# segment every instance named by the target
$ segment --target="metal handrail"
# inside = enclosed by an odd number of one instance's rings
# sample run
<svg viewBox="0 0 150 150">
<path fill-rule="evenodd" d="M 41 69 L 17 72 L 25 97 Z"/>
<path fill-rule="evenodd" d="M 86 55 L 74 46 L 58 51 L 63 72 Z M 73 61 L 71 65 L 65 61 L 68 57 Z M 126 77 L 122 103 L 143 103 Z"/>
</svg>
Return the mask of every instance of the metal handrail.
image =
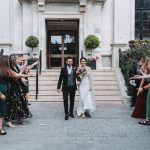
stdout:
<svg viewBox="0 0 150 150">
<path fill-rule="evenodd" d="M 39 87 L 39 74 L 41 74 L 42 60 L 42 52 L 40 49 L 39 62 L 39 63 L 36 68 L 36 101 L 38 99 Z"/>
<path fill-rule="evenodd" d="M 41 75 L 42 65 L 42 51 L 40 50 L 39 62 L 40 64 L 39 72 Z"/>
<path fill-rule="evenodd" d="M 39 77 L 38 69 L 39 65 L 37 65 L 36 70 L 36 101 L 38 98 L 38 89 L 39 83 L 38 85 L 39 81 L 38 83 Z"/>
</svg>

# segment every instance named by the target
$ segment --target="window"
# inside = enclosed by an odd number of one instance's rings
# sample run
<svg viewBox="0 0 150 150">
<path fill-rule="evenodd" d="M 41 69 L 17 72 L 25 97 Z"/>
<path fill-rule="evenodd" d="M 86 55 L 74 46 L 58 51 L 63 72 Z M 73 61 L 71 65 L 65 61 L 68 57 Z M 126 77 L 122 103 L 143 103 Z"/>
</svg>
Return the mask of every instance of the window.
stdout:
<svg viewBox="0 0 150 150">
<path fill-rule="evenodd" d="M 136 0 L 135 7 L 135 38 L 138 39 L 150 39 L 150 0 Z"/>
</svg>

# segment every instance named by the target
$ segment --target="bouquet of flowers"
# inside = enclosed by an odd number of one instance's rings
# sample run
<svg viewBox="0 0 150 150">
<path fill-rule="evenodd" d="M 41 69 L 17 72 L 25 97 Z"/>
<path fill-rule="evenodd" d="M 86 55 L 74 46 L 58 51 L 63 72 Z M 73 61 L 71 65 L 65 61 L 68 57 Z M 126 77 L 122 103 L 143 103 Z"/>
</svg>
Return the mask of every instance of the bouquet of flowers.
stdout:
<svg viewBox="0 0 150 150">
<path fill-rule="evenodd" d="M 77 77 L 77 81 L 81 82 L 81 81 L 83 78 L 87 73 L 86 69 L 85 68 L 81 68 L 79 66 L 76 72 Z"/>
</svg>

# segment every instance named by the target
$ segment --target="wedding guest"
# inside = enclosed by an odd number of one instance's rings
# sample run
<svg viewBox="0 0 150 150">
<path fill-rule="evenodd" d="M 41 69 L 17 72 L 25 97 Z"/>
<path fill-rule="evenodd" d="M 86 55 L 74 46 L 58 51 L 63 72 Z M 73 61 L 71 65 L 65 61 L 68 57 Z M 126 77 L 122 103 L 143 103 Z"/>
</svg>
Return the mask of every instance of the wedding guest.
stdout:
<svg viewBox="0 0 150 150">
<path fill-rule="evenodd" d="M 0 135 L 6 135 L 7 133 L 8 132 L 4 131 L 2 126 L 3 124 L 3 119 L 5 115 L 6 107 L 6 98 L 8 94 L 8 73 L 7 66 L 4 66 L 3 57 L 5 56 L 0 56 L 0 92 L 4 95 L 3 99 L 1 96 L 0 101 Z"/>
<path fill-rule="evenodd" d="M 145 118 L 146 116 L 146 104 L 147 90 L 143 91 L 140 95 L 139 92 L 139 91 L 138 89 L 137 96 L 137 97 L 134 110 L 131 116 L 131 117 L 140 118 Z M 142 79 L 140 84 L 139 89 L 142 88 L 142 87 L 147 85 L 148 83 L 146 79 Z M 145 68 L 144 71 L 145 74 L 149 74 L 149 69 L 147 68 Z"/>
<path fill-rule="evenodd" d="M 143 91 L 148 90 L 148 92 L 146 102 L 146 118 L 145 119 L 138 122 L 139 124 L 146 125 L 150 125 L 150 74 L 146 75 L 143 76 L 137 77 L 139 79 L 143 79 L 143 78 L 147 80 L 149 84 L 143 87 L 139 88 L 139 93 L 140 95 Z"/>
<path fill-rule="evenodd" d="M 7 109 L 7 104 L 6 104 L 8 100 L 9 90 L 8 92 L 9 78 L 12 77 L 16 78 L 27 77 L 31 75 L 18 74 L 14 72 L 14 71 L 10 69 L 9 61 L 9 57 L 7 56 L 0 56 L 0 91 L 5 95 L 6 99 L 5 101 L 0 101 L 0 133 L 1 135 L 5 135 L 6 133 L 2 128 L 3 118 L 5 117 Z M 14 127 L 11 122 L 7 122 L 7 125 L 10 127 Z"/>
<path fill-rule="evenodd" d="M 136 75 L 140 75 L 142 72 L 144 67 L 146 67 L 145 58 L 146 57 L 142 57 L 137 61 L 139 62 L 135 62 L 133 63 L 131 68 L 129 72 L 129 79 L 135 76 Z M 140 81 L 138 80 L 133 80 L 135 79 L 131 80 L 130 81 L 130 87 L 132 94 L 131 104 L 130 107 L 134 107 L 136 102 L 137 94 L 137 88 L 139 87 L 140 83 Z"/>
<path fill-rule="evenodd" d="M 23 122 L 25 118 L 29 118 L 33 116 L 29 110 L 26 97 L 23 90 L 22 86 L 21 79 L 16 78 L 12 77 L 10 79 L 9 97 L 9 98 L 7 102 L 7 109 L 5 119 L 7 121 L 7 125 L 10 127 L 12 127 L 11 124 L 11 120 L 15 120 L 17 124 L 24 124 L 24 122 Z M 20 74 L 20 71 L 16 64 L 16 60 L 17 58 L 15 54 L 12 54 L 10 57 L 10 66 L 11 70 L 17 74 Z M 21 74 L 24 75 L 21 77 L 27 77 L 30 75 Z"/>
<path fill-rule="evenodd" d="M 16 55 L 16 64 L 19 69 L 19 71 L 23 73 L 24 74 L 29 74 L 31 69 L 39 63 L 39 60 L 35 61 L 33 64 L 29 65 L 27 65 L 27 60 L 25 60 L 23 56 L 19 55 Z M 28 78 L 22 78 L 21 81 L 22 79 L 22 84 L 23 90 L 26 96 L 27 102 L 28 100 L 28 105 L 31 105 L 30 101 L 29 86 L 29 82 Z"/>
</svg>

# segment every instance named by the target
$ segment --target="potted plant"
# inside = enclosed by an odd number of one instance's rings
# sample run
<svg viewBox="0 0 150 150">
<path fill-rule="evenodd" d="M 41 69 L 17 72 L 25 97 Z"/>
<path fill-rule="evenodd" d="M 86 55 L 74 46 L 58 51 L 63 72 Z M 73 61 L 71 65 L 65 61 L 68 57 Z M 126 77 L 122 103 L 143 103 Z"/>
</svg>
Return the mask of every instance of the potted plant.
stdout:
<svg viewBox="0 0 150 150">
<path fill-rule="evenodd" d="M 33 49 L 37 47 L 38 47 L 39 43 L 39 41 L 37 37 L 35 36 L 30 36 L 26 39 L 25 44 L 26 46 L 30 48 L 32 48 L 32 53 L 30 54 L 31 58 L 29 60 L 28 58 L 28 63 L 29 65 L 35 62 L 36 60 L 37 62 L 37 58 L 33 58 Z M 35 66 L 34 68 L 36 68 Z"/>
<path fill-rule="evenodd" d="M 92 69 L 96 69 L 96 61 L 97 59 L 96 58 L 92 58 L 92 51 L 99 46 L 100 42 L 99 38 L 94 35 L 89 35 L 85 38 L 84 43 L 85 48 L 90 50 L 91 52 L 91 58 L 87 60 L 87 66 L 88 64 L 91 68 Z"/>
</svg>

